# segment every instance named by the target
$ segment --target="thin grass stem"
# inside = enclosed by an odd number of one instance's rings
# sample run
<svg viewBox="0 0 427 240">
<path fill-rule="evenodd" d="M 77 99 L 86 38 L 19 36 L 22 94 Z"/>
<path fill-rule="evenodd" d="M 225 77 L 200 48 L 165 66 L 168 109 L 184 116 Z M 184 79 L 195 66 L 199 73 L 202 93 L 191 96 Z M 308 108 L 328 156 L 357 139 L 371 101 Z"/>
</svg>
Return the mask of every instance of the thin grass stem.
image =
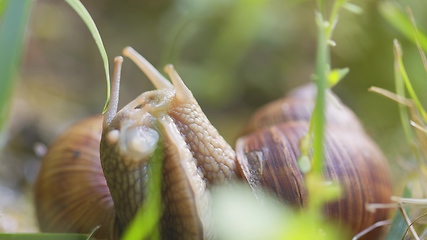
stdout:
<svg viewBox="0 0 427 240">
<path fill-rule="evenodd" d="M 427 205 L 427 198 L 425 199 L 408 198 L 404 198 L 395 196 L 392 196 L 391 199 L 393 201 L 401 203 L 413 204 L 420 205 Z"/>
<path fill-rule="evenodd" d="M 407 228 L 403 236 L 402 240 L 403 240 L 410 228 L 413 227 L 413 226 L 417 221 L 426 216 L 427 216 L 427 213 L 426 213 L 422 214 L 423 215 L 417 217 L 417 218 L 413 220 Z M 417 238 L 420 239 L 420 237 Z"/>
<path fill-rule="evenodd" d="M 427 72 L 427 59 L 425 54 L 422 48 L 419 37 L 419 33 L 417 25 L 412 11 L 410 7 L 407 7 L 406 10 L 410 19 L 413 31 L 415 42 L 421 58 L 422 60 L 425 71 Z"/>
<path fill-rule="evenodd" d="M 402 53 L 400 45 L 397 39 L 395 39 L 394 42 L 394 48 L 395 58 L 396 58 L 400 73 L 402 77 L 406 87 L 410 95 L 422 117 L 424 121 L 427 121 L 427 114 L 420 101 L 410 81 L 403 63 L 402 58 Z"/>
<path fill-rule="evenodd" d="M 401 208 L 399 208 L 408 226 L 408 229 L 410 229 L 413 235 L 416 240 L 420 240 L 419 236 L 418 235 L 415 230 L 411 224 L 411 221 L 407 214 L 405 209 L 403 208 L 403 204 L 401 203 L 399 203 L 400 207 Z M 403 240 L 405 235 L 406 235 L 406 232 L 403 236 L 402 240 Z"/>
<path fill-rule="evenodd" d="M 379 221 L 360 232 L 353 237 L 352 240 L 357 240 L 359 239 L 370 232 L 379 227 L 380 227 L 384 226 L 389 225 L 393 222 L 390 220 L 386 220 L 382 221 Z"/>
<path fill-rule="evenodd" d="M 385 89 L 373 86 L 368 89 L 369 93 L 370 92 L 376 93 L 392 100 L 404 106 L 409 107 L 413 106 L 413 102 L 408 99 Z"/>
</svg>

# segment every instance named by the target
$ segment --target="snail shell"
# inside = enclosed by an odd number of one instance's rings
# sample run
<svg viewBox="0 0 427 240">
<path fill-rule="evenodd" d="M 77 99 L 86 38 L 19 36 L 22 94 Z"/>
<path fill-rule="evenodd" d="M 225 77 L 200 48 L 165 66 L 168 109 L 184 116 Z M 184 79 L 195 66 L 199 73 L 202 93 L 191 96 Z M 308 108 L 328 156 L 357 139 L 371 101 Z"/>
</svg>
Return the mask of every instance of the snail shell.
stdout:
<svg viewBox="0 0 427 240">
<path fill-rule="evenodd" d="M 88 118 L 73 125 L 60 135 L 50 147 L 43 159 L 39 174 L 34 188 L 36 213 L 41 231 L 46 232 L 71 232 L 90 233 L 95 227 L 100 226 L 94 236 L 98 238 L 106 238 L 108 230 L 112 228 L 114 217 L 114 205 L 102 169 L 100 161 L 99 145 L 102 129 L 102 115 Z"/>
<path fill-rule="evenodd" d="M 364 131 L 360 123 L 352 112 L 339 101 L 332 93 L 328 92 L 326 104 L 325 145 L 324 158 L 325 164 L 324 177 L 340 184 L 342 189 L 342 196 L 338 201 L 327 204 L 324 211 L 329 217 L 343 226 L 350 226 L 354 235 L 378 221 L 386 219 L 388 210 L 382 209 L 372 212 L 368 211 L 365 205 L 369 203 L 389 203 L 391 194 L 391 184 L 386 159 L 380 150 Z M 293 206 L 300 207 L 307 205 L 308 197 L 304 182 L 304 175 L 298 168 L 297 160 L 300 155 L 300 141 L 308 132 L 311 113 L 314 107 L 314 99 L 316 94 L 314 85 L 307 85 L 297 89 L 287 97 L 268 104 L 257 111 L 249 122 L 247 129 L 252 129 L 252 132 L 238 139 L 236 147 L 237 159 L 246 179 L 256 194 L 261 187 L 277 195 L 282 201 Z M 373 239 L 379 232 L 370 234 L 366 239 Z"/>
<path fill-rule="evenodd" d="M 314 109 L 314 98 L 318 92 L 315 84 L 307 84 L 292 91 L 285 97 L 267 104 L 256 111 L 249 120 L 245 128 L 245 132 L 250 132 L 263 127 L 278 124 L 285 122 L 302 121 L 308 123 L 311 119 L 311 115 Z M 325 117 L 328 125 L 333 125 L 334 127 L 345 128 L 356 131 L 364 132 L 363 128 L 356 116 L 352 111 L 342 104 L 338 97 L 328 90 L 326 92 L 326 98 Z"/>
<path fill-rule="evenodd" d="M 104 118 L 98 117 L 83 121 L 67 130 L 52 146 L 43 160 L 42 168 L 35 189 L 37 214 L 42 231 L 59 232 L 90 232 L 95 226 L 102 225 L 95 237 L 117 239 L 122 233 L 146 198 L 147 185 L 150 180 L 148 169 L 152 163 L 153 154 L 157 151 L 163 152 L 162 193 L 163 214 L 160 222 L 162 239 L 215 239 L 215 234 L 210 221 L 210 188 L 215 185 L 231 184 L 240 177 L 239 169 L 256 193 L 260 187 L 275 192 L 284 202 L 303 207 L 307 201 L 303 177 L 295 162 L 299 154 L 299 140 L 306 133 L 316 90 L 311 86 L 295 91 L 290 98 L 275 102 L 261 109 L 248 124 L 247 134 L 238 140 L 235 153 L 210 123 L 191 93 L 171 66 L 165 68 L 173 83 L 172 84 L 141 56 L 129 47 L 123 53 L 132 59 L 146 74 L 155 86 L 156 90 L 145 92 L 118 111 L 119 86 L 122 57 L 115 58 L 115 71 L 112 86 L 111 102 Z M 352 112 L 340 104 L 337 98 L 330 94 L 328 98 L 326 135 L 325 176 L 332 180 L 340 181 L 344 190 L 344 198 L 327 206 L 325 210 L 328 215 L 338 220 L 340 224 L 352 226 L 356 232 L 386 217 L 386 211 L 380 211 L 374 214 L 366 212 L 364 204 L 372 202 L 387 202 L 391 193 L 385 158 L 363 131 L 362 127 Z M 352 129 L 348 132 L 348 123 Z"/>
</svg>

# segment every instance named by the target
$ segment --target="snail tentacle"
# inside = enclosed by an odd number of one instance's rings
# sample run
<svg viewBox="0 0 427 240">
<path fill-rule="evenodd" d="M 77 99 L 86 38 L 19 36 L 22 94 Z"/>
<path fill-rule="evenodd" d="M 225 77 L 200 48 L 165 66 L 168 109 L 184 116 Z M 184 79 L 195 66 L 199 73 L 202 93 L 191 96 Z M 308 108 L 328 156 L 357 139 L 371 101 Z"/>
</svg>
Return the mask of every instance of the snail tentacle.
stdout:
<svg viewBox="0 0 427 240">
<path fill-rule="evenodd" d="M 111 98 L 108 106 L 107 110 L 104 115 L 103 125 L 104 127 L 110 124 L 117 112 L 119 99 L 120 84 L 121 74 L 121 70 L 123 61 L 123 57 L 119 56 L 117 56 L 114 60 L 114 72 L 112 81 L 112 85 L 110 93 Z"/>
<path fill-rule="evenodd" d="M 188 102 L 193 98 L 193 94 L 192 93 L 184 83 L 182 79 L 174 68 L 173 64 L 169 64 L 165 66 L 164 70 L 169 76 L 170 77 L 176 92 L 175 92 L 177 100 L 181 102 Z"/>
<path fill-rule="evenodd" d="M 157 89 L 171 88 L 173 87 L 171 83 L 150 63 L 141 55 L 132 48 L 132 47 L 129 46 L 123 49 L 123 55 L 129 58 L 142 70 Z"/>
</svg>

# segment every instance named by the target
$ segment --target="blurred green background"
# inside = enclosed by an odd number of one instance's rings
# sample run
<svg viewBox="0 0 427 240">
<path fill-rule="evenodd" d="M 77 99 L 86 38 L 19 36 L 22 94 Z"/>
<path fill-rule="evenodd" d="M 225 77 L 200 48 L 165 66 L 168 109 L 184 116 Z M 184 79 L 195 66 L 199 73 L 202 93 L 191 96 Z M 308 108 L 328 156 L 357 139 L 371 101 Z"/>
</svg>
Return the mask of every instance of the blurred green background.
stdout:
<svg viewBox="0 0 427 240">
<path fill-rule="evenodd" d="M 147 0 L 143 1 L 133 0 L 82 0 L 97 25 L 110 59 L 120 54 L 124 47 L 130 45 L 161 70 L 166 63 L 173 63 L 213 124 L 228 141 L 233 144 L 248 117 L 260 106 L 282 96 L 289 90 L 310 81 L 314 69 L 316 46 L 316 29 L 314 21 L 315 1 L 291 0 L 286 1 L 276 0 Z M 106 87 L 102 60 L 94 41 L 82 20 L 64 1 L 52 0 L 37 0 L 33 6 L 24 58 L 20 77 L 15 86 L 9 123 L 6 128 L 5 144 L 0 161 L 0 196 L 12 196 L 7 198 L 0 198 L 0 210 L 5 212 L 15 224 L 10 226 L 0 220 L 0 231 L 31 231 L 35 230 L 31 204 L 31 186 L 36 176 L 40 159 L 34 155 L 34 146 L 48 145 L 56 135 L 73 122 L 90 115 L 101 113 L 105 100 Z M 380 14 L 380 8 L 385 1 L 369 0 L 351 1 L 363 9 L 363 13 L 359 15 L 346 11 L 341 11 L 340 20 L 333 38 L 338 45 L 332 49 L 332 68 L 350 67 L 350 73 L 334 88 L 334 92 L 359 116 L 367 131 L 378 143 L 392 162 L 409 157 L 409 150 L 403 136 L 396 103 L 366 91 L 371 86 L 377 86 L 394 91 L 392 39 L 397 37 L 402 43 L 405 63 L 412 82 L 423 103 L 427 104 L 425 73 L 415 46 L 396 31 Z M 145 91 L 153 89 L 149 81 L 130 60 L 125 59 L 122 75 L 120 107 Z M 420 29 L 427 30 L 427 2 L 423 0 L 395 1 L 401 6 L 411 6 Z"/>
</svg>

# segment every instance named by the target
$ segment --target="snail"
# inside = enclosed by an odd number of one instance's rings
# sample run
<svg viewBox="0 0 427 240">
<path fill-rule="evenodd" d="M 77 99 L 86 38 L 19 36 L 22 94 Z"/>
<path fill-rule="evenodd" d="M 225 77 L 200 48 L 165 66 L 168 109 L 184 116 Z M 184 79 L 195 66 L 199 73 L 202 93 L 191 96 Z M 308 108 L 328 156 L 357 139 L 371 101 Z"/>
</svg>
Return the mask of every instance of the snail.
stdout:
<svg viewBox="0 0 427 240">
<path fill-rule="evenodd" d="M 216 239 L 210 218 L 210 188 L 219 185 L 231 185 L 239 181 L 246 181 L 256 195 L 262 192 L 271 192 L 287 204 L 303 207 L 307 202 L 307 194 L 304 185 L 304 177 L 298 168 L 296 160 L 300 154 L 298 149 L 301 138 L 307 133 L 316 94 L 315 85 L 309 85 L 296 89 L 286 97 L 266 105 L 257 111 L 245 128 L 245 134 L 237 140 L 235 152 L 210 123 L 190 91 L 171 64 L 164 67 L 172 82 L 164 77 L 145 59 L 132 48 L 128 47 L 123 50 L 123 55 L 132 59 L 148 77 L 157 90 L 146 91 L 118 111 L 120 76 L 123 57 L 116 57 L 111 93 L 111 101 L 104 116 L 94 116 L 76 123 L 57 138 L 43 159 L 41 169 L 35 185 L 35 203 L 40 229 L 47 232 L 90 232 L 96 225 L 101 227 L 94 233 L 97 238 L 118 239 L 146 198 L 147 184 L 149 180 L 148 169 L 156 152 L 160 151 L 163 157 L 161 193 L 163 208 L 160 224 L 162 239 Z M 379 210 L 374 213 L 365 210 L 365 203 L 389 203 L 391 191 L 387 162 L 381 151 L 366 134 L 356 116 L 329 91 L 327 97 L 325 136 L 325 175 L 328 179 L 339 182 L 343 189 L 343 198 L 325 206 L 325 213 L 342 225 L 349 226 L 354 234 L 387 217 L 387 210 Z"/>
</svg>

